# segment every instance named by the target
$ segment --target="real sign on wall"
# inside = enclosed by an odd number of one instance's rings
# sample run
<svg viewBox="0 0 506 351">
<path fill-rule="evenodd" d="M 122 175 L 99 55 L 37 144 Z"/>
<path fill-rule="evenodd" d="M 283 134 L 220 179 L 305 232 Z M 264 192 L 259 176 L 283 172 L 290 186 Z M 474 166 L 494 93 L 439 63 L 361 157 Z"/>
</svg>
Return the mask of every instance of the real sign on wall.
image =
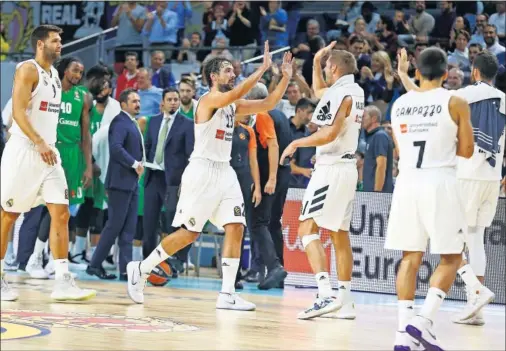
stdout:
<svg viewBox="0 0 506 351">
<path fill-rule="evenodd" d="M 70 41 L 88 36 L 92 34 L 103 32 L 105 25 L 105 2 L 83 1 L 70 2 L 72 3 L 56 2 L 42 2 L 40 10 L 40 23 L 56 25 L 63 29 L 62 42 L 66 43 Z"/>
</svg>

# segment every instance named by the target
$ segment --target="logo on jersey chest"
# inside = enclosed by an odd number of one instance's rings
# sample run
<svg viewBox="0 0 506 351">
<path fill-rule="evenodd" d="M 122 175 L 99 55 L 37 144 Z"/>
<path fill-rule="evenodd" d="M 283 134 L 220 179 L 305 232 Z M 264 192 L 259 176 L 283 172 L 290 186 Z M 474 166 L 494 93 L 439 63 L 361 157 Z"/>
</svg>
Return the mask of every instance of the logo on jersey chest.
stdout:
<svg viewBox="0 0 506 351">
<path fill-rule="evenodd" d="M 46 112 L 59 113 L 60 111 L 60 105 L 45 101 L 41 101 L 39 108 L 40 111 Z"/>
<path fill-rule="evenodd" d="M 407 133 L 408 129 L 408 128 L 407 124 L 402 124 L 401 123 L 400 128 L 401 133 Z"/>
<path fill-rule="evenodd" d="M 218 129 L 217 131 L 216 129 L 216 134 L 215 138 L 217 139 L 224 140 L 225 136 L 225 130 L 222 130 Z"/>
<path fill-rule="evenodd" d="M 41 101 L 40 105 L 39 110 L 42 111 L 46 112 L 48 109 L 48 102 L 46 101 Z"/>
</svg>

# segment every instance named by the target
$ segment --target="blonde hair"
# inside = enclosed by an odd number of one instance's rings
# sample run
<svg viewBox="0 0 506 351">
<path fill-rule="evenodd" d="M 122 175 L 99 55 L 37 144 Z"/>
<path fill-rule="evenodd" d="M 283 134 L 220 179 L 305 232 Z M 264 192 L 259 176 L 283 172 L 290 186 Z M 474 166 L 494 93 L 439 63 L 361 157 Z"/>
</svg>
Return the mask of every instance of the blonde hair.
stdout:
<svg viewBox="0 0 506 351">
<path fill-rule="evenodd" d="M 330 61 L 338 67 L 339 71 L 342 75 L 353 74 L 358 71 L 357 67 L 357 63 L 355 57 L 349 52 L 345 50 L 332 50 L 330 57 Z"/>
<path fill-rule="evenodd" d="M 372 54 L 371 59 L 375 59 L 379 61 L 380 61 L 383 66 L 383 71 L 387 71 L 392 72 L 392 63 L 390 58 L 387 52 L 381 50 L 376 52 Z"/>
</svg>

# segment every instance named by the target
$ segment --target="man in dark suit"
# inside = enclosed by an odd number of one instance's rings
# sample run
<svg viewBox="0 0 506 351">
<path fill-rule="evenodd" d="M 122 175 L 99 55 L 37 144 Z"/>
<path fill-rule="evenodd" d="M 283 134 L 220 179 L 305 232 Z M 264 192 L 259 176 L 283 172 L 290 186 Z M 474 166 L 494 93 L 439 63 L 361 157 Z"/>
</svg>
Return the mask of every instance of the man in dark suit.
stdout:
<svg viewBox="0 0 506 351">
<path fill-rule="evenodd" d="M 119 256 L 119 264 L 120 280 L 126 280 L 126 266 L 132 259 L 132 244 L 137 220 L 138 198 L 138 180 L 144 169 L 143 164 L 145 160 L 145 155 L 142 134 L 135 118 L 140 110 L 140 98 L 134 89 L 126 89 L 120 95 L 119 100 L 122 110 L 112 121 L 109 128 L 109 150 L 110 156 L 105 183 L 105 187 L 108 195 L 108 220 L 103 230 L 95 252 L 87 269 L 88 274 L 97 276 L 102 279 L 107 279 L 108 276 L 102 266 L 102 262 L 106 259 L 117 237 L 120 251 Z"/>
<path fill-rule="evenodd" d="M 166 228 L 162 228 L 163 233 L 170 233 L 176 230 L 170 226 L 176 211 L 178 192 L 183 172 L 187 165 L 194 146 L 194 123 L 178 112 L 180 104 L 180 98 L 178 90 L 174 88 L 167 88 L 163 91 L 161 107 L 162 113 L 151 118 L 149 122 L 146 134 L 145 145 L 147 162 L 155 166 L 151 168 L 147 167 L 145 178 L 143 232 L 144 230 L 143 245 L 144 256 L 146 257 L 158 246 L 157 231 L 162 205 L 166 206 Z"/>
</svg>

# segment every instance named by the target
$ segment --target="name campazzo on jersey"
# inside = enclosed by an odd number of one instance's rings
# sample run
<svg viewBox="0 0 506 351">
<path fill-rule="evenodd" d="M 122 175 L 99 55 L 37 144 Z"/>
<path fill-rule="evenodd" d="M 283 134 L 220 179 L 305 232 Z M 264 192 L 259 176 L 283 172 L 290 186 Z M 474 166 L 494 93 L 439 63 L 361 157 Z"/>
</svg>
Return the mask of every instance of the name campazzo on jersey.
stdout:
<svg viewBox="0 0 506 351">
<path fill-rule="evenodd" d="M 423 117 L 427 117 L 428 115 L 431 117 L 436 113 L 438 114 L 442 112 L 442 106 L 440 105 L 423 105 L 425 106 L 405 107 L 400 107 L 396 109 L 395 114 L 399 117 L 418 115 L 422 115 Z"/>
</svg>

